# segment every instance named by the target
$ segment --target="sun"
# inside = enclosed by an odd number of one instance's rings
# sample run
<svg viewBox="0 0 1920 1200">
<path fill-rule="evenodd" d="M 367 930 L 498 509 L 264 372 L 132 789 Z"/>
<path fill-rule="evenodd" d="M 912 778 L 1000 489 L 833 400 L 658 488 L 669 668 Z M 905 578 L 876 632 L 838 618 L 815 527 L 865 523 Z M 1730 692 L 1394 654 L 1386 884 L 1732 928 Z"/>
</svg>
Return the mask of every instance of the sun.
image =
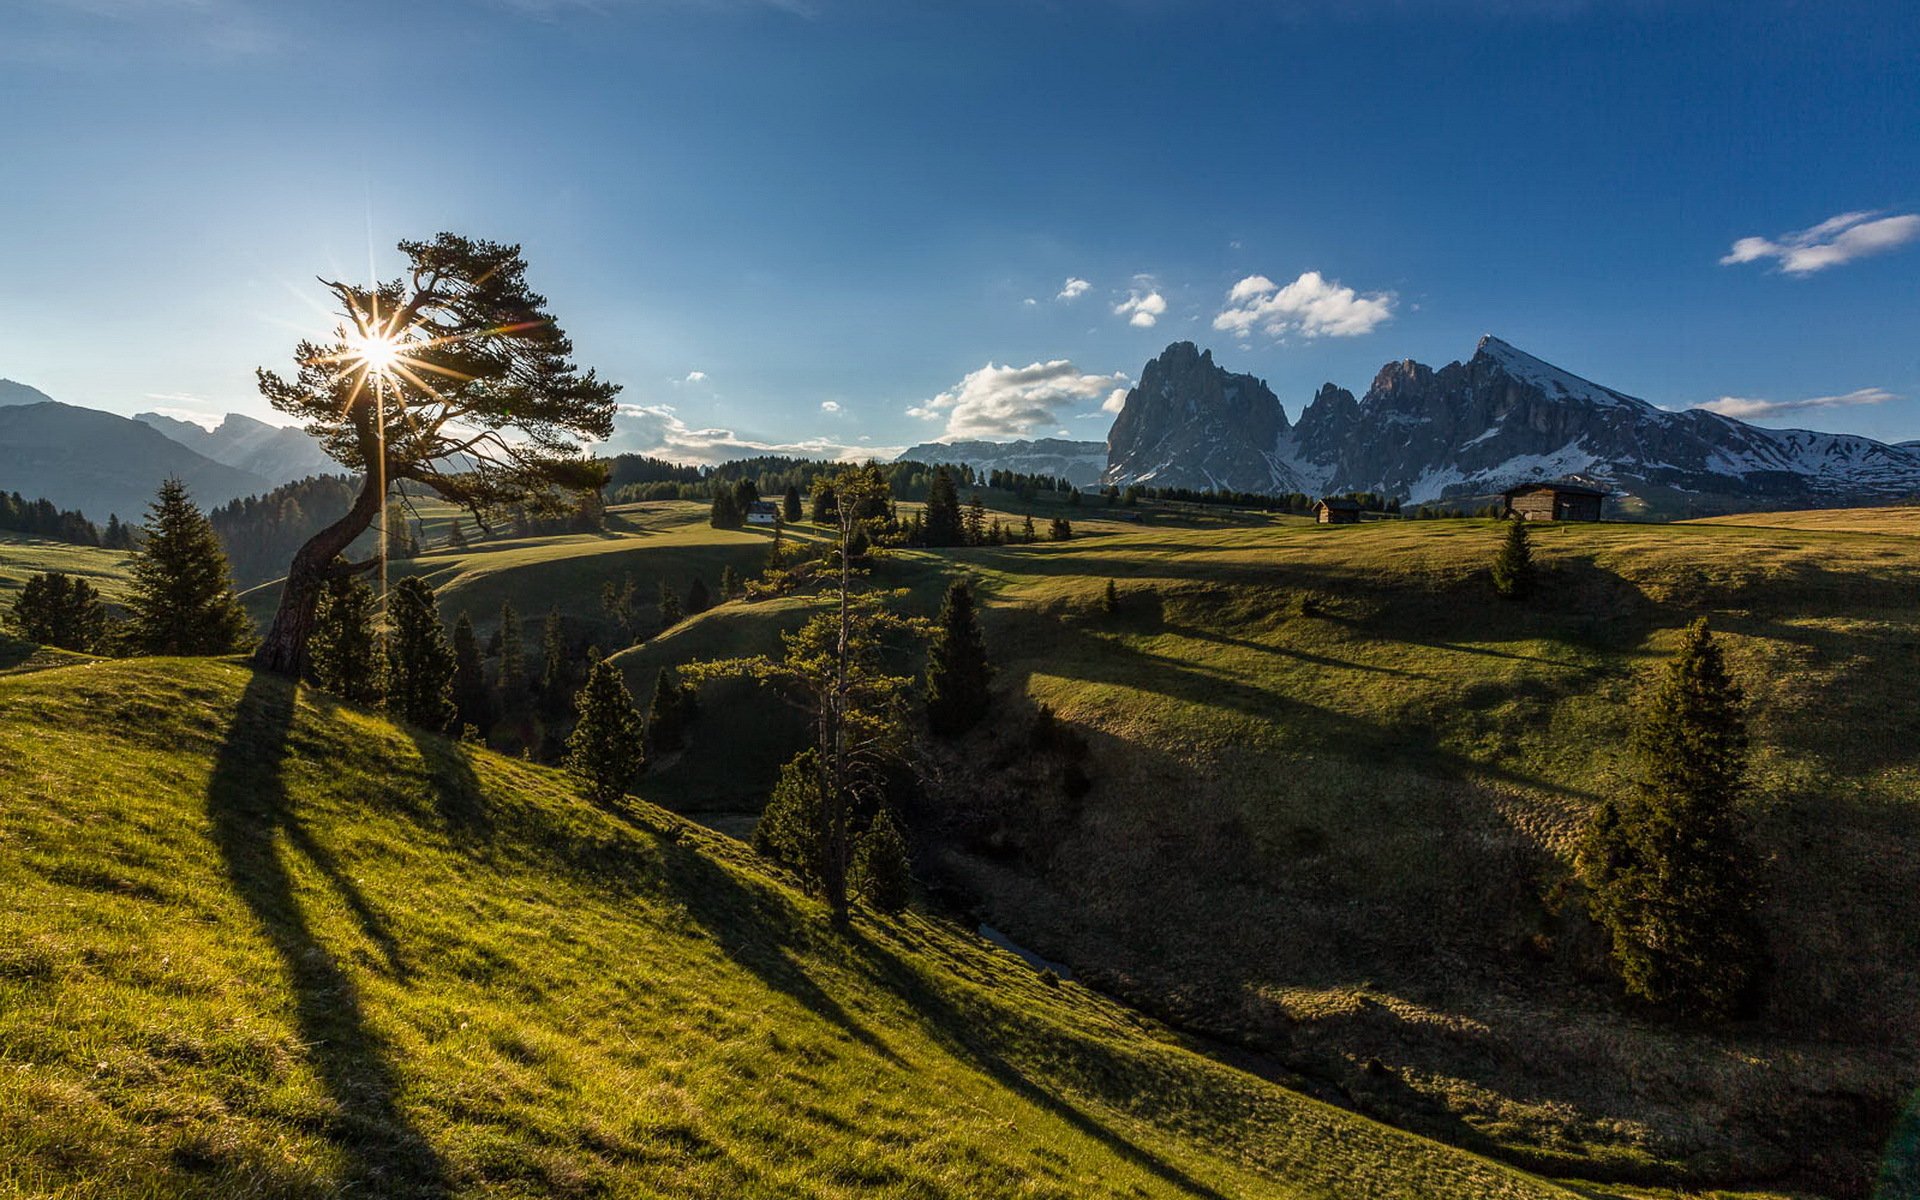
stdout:
<svg viewBox="0 0 1920 1200">
<path fill-rule="evenodd" d="M 357 332 L 349 334 L 346 338 L 348 357 L 368 373 L 390 377 L 405 360 L 406 343 L 402 338 L 376 331 L 363 333 Z"/>
</svg>

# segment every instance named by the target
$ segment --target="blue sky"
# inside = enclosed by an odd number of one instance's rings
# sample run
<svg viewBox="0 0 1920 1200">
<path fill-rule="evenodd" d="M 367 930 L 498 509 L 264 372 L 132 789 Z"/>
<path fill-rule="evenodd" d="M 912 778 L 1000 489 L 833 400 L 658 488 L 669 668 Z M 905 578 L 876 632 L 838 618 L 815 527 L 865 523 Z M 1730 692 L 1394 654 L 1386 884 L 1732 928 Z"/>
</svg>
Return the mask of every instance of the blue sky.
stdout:
<svg viewBox="0 0 1920 1200">
<path fill-rule="evenodd" d="M 1712 402 L 1767 423 L 1920 439 L 1920 10 L 1911 4 L 1606 4 L 1559 0 L 1177 3 L 1143 0 L 1009 0 L 961 5 L 872 0 L 546 0 L 284 5 L 246 0 L 11 0 L 0 12 L 0 276 L 0 374 L 102 409 L 270 414 L 251 387 L 254 366 L 288 367 L 294 340 L 319 328 L 317 274 L 395 271 L 394 242 L 447 229 L 519 243 L 583 360 L 626 386 L 619 447 L 711 459 L 767 445 L 844 452 L 954 436 L 1105 435 L 1103 404 L 1170 340 L 1191 339 L 1271 383 L 1293 417 L 1324 379 L 1361 391 L 1386 360 L 1452 361 L 1488 331 L 1570 370 L 1673 408 Z"/>
</svg>

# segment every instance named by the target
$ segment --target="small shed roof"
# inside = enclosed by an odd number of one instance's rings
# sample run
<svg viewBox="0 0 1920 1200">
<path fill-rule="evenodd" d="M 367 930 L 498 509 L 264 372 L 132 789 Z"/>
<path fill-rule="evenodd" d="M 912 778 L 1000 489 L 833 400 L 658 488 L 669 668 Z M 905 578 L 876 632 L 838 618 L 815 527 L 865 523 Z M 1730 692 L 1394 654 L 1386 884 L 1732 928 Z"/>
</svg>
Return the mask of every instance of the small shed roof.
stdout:
<svg viewBox="0 0 1920 1200">
<path fill-rule="evenodd" d="M 1530 481 L 1516 485 L 1505 490 L 1502 494 L 1510 498 L 1523 492 L 1543 489 L 1570 494 L 1604 497 L 1610 494 L 1604 489 L 1572 481 Z"/>
<path fill-rule="evenodd" d="M 1345 497 L 1324 497 L 1318 503 L 1332 510 L 1351 511 L 1360 511 L 1363 507 L 1358 501 Z"/>
<path fill-rule="evenodd" d="M 778 513 L 778 507 L 773 501 L 765 500 L 757 500 L 749 503 L 748 513 Z"/>
</svg>

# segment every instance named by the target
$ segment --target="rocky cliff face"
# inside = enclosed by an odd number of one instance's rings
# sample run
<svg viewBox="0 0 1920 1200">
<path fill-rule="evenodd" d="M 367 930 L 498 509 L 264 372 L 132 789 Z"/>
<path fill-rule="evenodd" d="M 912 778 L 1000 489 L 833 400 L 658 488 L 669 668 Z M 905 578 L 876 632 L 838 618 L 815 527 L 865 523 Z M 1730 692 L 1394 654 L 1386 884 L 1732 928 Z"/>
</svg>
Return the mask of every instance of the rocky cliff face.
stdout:
<svg viewBox="0 0 1920 1200">
<path fill-rule="evenodd" d="M 1150 364 L 1110 434 L 1107 482 L 1317 493 L 1366 489 L 1418 501 L 1486 495 L 1527 479 L 1581 477 L 1626 492 L 1746 497 L 1761 503 L 1825 502 L 1898 496 L 1920 490 L 1920 451 L 1850 435 L 1764 429 L 1704 411 L 1671 412 L 1576 376 L 1488 336 L 1470 359 L 1435 370 L 1410 360 L 1386 364 L 1361 399 L 1331 384 L 1323 386 L 1293 428 L 1261 384 L 1271 407 L 1227 400 L 1225 380 L 1238 380 L 1181 342 Z"/>
<path fill-rule="evenodd" d="M 1109 432 L 1107 479 L 1112 482 L 1134 482 L 1171 487 L 1293 490 L 1281 484 L 1293 477 L 1282 456 L 1282 443 L 1290 428 L 1279 400 L 1263 381 L 1250 375 L 1227 372 L 1191 342 L 1176 342 L 1146 365 Z"/>
</svg>

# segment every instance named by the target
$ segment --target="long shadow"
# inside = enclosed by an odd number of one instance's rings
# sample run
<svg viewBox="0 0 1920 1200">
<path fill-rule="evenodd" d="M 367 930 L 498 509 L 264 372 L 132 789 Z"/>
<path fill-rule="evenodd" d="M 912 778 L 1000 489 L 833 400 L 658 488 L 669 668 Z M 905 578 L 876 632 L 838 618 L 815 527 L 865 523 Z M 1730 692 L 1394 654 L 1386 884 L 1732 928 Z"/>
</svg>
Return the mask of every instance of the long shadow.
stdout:
<svg viewBox="0 0 1920 1200">
<path fill-rule="evenodd" d="M 1422 679 L 1432 681 L 1438 678 L 1425 672 L 1345 660 L 1281 645 L 1256 642 L 1219 633 L 1196 626 L 1169 624 L 1166 629 L 1178 636 L 1207 641 L 1260 653 L 1290 658 L 1315 665 L 1338 669 Z"/>
<path fill-rule="evenodd" d="M 909 1000 L 935 1037 L 951 1052 L 971 1062 L 1007 1088 L 1170 1185 L 1206 1200 L 1227 1200 L 1226 1195 L 1137 1144 L 1035 1082 L 1006 1058 L 974 1016 L 964 1011 L 886 947 L 853 926 L 844 935 L 877 975 L 891 984 L 900 995 Z M 1073 1058 L 1096 1060 L 1075 1063 L 1090 1080 L 1101 1081 L 1123 1078 L 1125 1074 L 1092 1041 L 1078 1040 L 1073 1047 Z"/>
<path fill-rule="evenodd" d="M 411 726 L 406 726 L 406 731 L 420 757 L 438 817 L 456 843 L 470 846 L 490 840 L 494 832 L 494 821 L 483 789 L 460 744 L 447 738 L 429 735 Z"/>
<path fill-rule="evenodd" d="M 395 1197 L 442 1197 L 451 1193 L 446 1173 L 436 1153 L 398 1106 L 399 1083 L 381 1040 L 368 1026 L 355 985 L 310 927 L 300 905 L 280 841 L 309 856 L 345 898 L 348 905 L 386 950 L 395 943 L 364 897 L 299 826 L 282 771 L 295 710 L 292 683 L 260 672 L 249 681 L 214 763 L 206 800 L 213 836 L 229 880 L 279 955 L 294 998 L 294 1016 L 316 1072 L 338 1111 L 327 1131 L 346 1159 L 342 1192 Z"/>
</svg>

